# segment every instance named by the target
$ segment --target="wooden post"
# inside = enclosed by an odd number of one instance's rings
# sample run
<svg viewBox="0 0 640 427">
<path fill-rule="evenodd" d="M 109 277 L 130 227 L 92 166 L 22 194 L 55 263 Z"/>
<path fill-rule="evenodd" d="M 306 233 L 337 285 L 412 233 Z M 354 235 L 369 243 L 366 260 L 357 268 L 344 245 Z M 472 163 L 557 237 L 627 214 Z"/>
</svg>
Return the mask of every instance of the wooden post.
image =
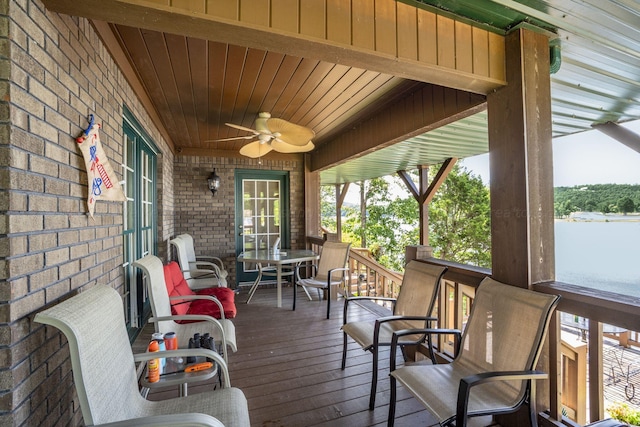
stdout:
<svg viewBox="0 0 640 427">
<path fill-rule="evenodd" d="M 553 178 L 549 46 L 547 36 L 522 28 L 517 28 L 505 37 L 507 86 L 487 95 L 491 180 L 490 186 L 491 204 L 492 275 L 497 280 L 527 289 L 539 281 L 554 280 L 555 272 L 554 237 Z M 504 426 L 527 425 L 526 411 L 521 411 L 514 416 L 500 416 L 497 421 Z M 548 382 L 538 382 L 538 410 L 543 411 L 549 407 Z M 549 364 L 549 352 L 547 347 L 540 359 L 539 367 L 548 372 Z"/>
<path fill-rule="evenodd" d="M 345 183 L 341 188 L 340 184 L 335 184 L 336 194 L 336 227 L 337 241 L 340 242 L 342 241 L 342 230 L 341 232 L 342 223 L 341 219 L 342 215 L 342 207 L 344 203 L 345 198 L 349 188 L 349 183 Z"/>
<path fill-rule="evenodd" d="M 308 154 L 305 154 L 304 168 L 305 177 L 304 181 L 305 191 L 305 211 L 301 214 L 305 215 L 304 221 L 305 227 L 305 240 L 307 236 L 319 236 L 321 232 L 321 227 L 320 214 L 321 210 L 320 193 L 320 176 L 319 172 L 311 172 L 309 168 L 310 163 Z"/>
</svg>

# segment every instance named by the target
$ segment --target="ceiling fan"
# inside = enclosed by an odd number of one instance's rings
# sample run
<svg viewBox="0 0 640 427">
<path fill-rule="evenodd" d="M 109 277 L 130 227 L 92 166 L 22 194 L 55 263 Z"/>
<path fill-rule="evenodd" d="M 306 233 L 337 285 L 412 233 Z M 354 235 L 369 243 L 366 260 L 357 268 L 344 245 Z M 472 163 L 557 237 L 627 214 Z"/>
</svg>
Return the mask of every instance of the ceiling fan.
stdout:
<svg viewBox="0 0 640 427">
<path fill-rule="evenodd" d="M 230 123 L 226 123 L 226 125 L 233 128 L 252 133 L 249 135 L 219 139 L 214 141 L 224 141 L 244 139 L 252 139 L 257 138 L 257 140 L 249 143 L 240 149 L 240 154 L 252 158 L 258 158 L 268 153 L 273 150 L 282 153 L 298 153 L 307 152 L 313 150 L 315 144 L 310 140 L 314 137 L 315 133 L 312 129 L 291 123 L 285 120 L 271 117 L 270 113 L 264 112 L 260 112 L 255 122 L 255 129 L 253 129 Z"/>
</svg>

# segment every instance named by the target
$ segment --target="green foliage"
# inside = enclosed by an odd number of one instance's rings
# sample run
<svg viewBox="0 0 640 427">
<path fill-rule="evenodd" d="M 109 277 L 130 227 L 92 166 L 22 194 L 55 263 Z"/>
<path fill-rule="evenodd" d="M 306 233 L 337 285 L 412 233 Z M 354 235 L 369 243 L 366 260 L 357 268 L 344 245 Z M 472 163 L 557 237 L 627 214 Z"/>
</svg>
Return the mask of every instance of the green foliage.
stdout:
<svg viewBox="0 0 640 427">
<path fill-rule="evenodd" d="M 554 188 L 555 212 L 556 217 L 567 217 L 570 213 L 579 211 L 608 213 L 615 212 L 627 213 L 634 212 L 640 205 L 640 185 L 614 184 L 599 184 L 595 185 L 585 185 L 570 187 L 558 187 Z"/>
<path fill-rule="evenodd" d="M 491 244 L 489 192 L 480 178 L 473 175 L 467 170 L 456 165 L 443 184 L 434 198 L 429 208 L 429 244 L 434 247 L 434 255 L 439 258 L 484 267 L 491 267 Z"/>
<path fill-rule="evenodd" d="M 627 197 L 622 197 L 618 202 L 618 212 L 625 214 L 627 213 L 634 212 L 636 206 L 634 202 L 631 198 Z"/>
<path fill-rule="evenodd" d="M 336 213 L 335 190 L 335 186 L 320 186 L 321 208 L 321 224 L 322 228 L 335 232 L 337 223 L 336 220 Z"/>
<path fill-rule="evenodd" d="M 456 166 L 451 172 L 431 202 L 429 208 L 429 244 L 434 247 L 434 256 L 452 261 L 490 267 L 490 228 L 489 193 L 479 177 L 472 175 L 464 168 Z M 386 177 L 367 181 L 364 186 L 367 213 L 365 229 L 363 231 L 359 207 L 343 207 L 342 237 L 344 241 L 351 241 L 354 247 L 360 247 L 363 235 L 368 248 L 376 260 L 386 267 L 396 271 L 403 271 L 405 246 L 419 244 L 419 225 L 417 201 L 412 196 L 398 177 Z M 331 197 L 331 203 L 335 204 L 334 190 L 331 186 L 329 191 L 323 190 L 323 216 L 330 213 L 330 208 L 325 209 L 325 196 Z M 417 183 L 417 173 L 413 170 L 412 177 Z M 431 179 L 439 168 L 433 167 Z M 335 209 L 332 214 L 335 219 Z"/>
<path fill-rule="evenodd" d="M 640 411 L 636 409 L 631 408 L 627 403 L 616 403 L 607 409 L 611 417 L 625 423 L 636 426 L 640 426 Z"/>
</svg>

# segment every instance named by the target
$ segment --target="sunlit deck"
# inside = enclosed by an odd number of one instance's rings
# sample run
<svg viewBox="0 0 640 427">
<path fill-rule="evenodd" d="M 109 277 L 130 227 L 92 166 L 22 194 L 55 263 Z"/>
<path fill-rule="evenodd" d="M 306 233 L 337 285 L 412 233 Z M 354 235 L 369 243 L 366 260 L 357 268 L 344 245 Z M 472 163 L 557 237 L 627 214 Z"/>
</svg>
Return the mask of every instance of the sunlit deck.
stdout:
<svg viewBox="0 0 640 427">
<path fill-rule="evenodd" d="M 327 302 L 309 301 L 300 292 L 296 311 L 291 311 L 292 289 L 286 286 L 283 292 L 283 308 L 276 308 L 276 289 L 259 288 L 250 304 L 245 304 L 246 291 L 239 295 L 237 301 L 238 314 L 234 322 L 236 327 L 238 351 L 230 355 L 230 370 L 231 384 L 242 389 L 248 399 L 252 426 L 274 427 L 279 426 L 386 426 L 389 396 L 388 365 L 388 350 L 382 351 L 376 407 L 374 411 L 367 410 L 371 375 L 371 354 L 363 351 L 352 342 L 349 348 L 347 367 L 343 372 L 340 368 L 342 349 L 342 300 L 332 305 L 331 320 L 325 320 Z M 401 389 L 398 394 L 396 426 L 429 425 L 434 421 L 408 393 Z M 353 311 L 354 319 L 375 318 L 374 314 L 364 307 Z M 153 400 L 177 395 L 177 389 L 160 393 L 151 393 L 149 398 Z M 150 334 L 144 331 L 134 346 L 145 345 Z M 191 385 L 188 392 L 197 393 L 199 387 Z"/>
</svg>

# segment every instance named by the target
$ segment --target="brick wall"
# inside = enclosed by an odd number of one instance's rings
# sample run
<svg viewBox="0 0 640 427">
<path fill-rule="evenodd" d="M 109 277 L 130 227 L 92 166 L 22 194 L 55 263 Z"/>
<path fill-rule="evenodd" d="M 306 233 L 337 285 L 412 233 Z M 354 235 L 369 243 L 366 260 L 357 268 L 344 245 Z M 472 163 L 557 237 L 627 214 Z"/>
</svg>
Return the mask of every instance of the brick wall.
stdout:
<svg viewBox="0 0 640 427">
<path fill-rule="evenodd" d="M 87 178 L 82 158 L 74 139 L 87 124 L 86 116 L 91 112 L 102 125 L 101 137 L 106 153 L 120 178 L 120 164 L 122 160 L 122 125 L 123 105 L 127 105 L 163 153 L 159 160 L 159 217 L 160 241 L 166 241 L 173 233 L 173 156 L 87 20 L 46 12 L 40 0 L 0 0 L 0 209 L 4 215 L 0 227 L 0 400 L 0 426 L 16 425 L 80 425 L 81 416 L 72 380 L 68 350 L 64 339 L 56 330 L 32 322 L 34 312 L 82 289 L 98 283 L 120 288 L 124 282 L 122 265 L 122 203 L 99 201 L 96 206 L 95 221 L 86 215 Z"/>
<path fill-rule="evenodd" d="M 222 258 L 230 275 L 229 286 L 235 286 L 236 257 L 235 192 L 234 177 L 235 169 L 280 170 L 289 171 L 290 187 L 291 235 L 291 246 L 295 248 L 303 248 L 305 243 L 304 226 L 304 170 L 302 161 L 271 161 L 264 159 L 260 165 L 256 159 L 242 158 L 218 158 L 183 156 L 177 156 L 174 166 L 175 204 L 175 234 L 188 233 L 193 235 L 196 254 L 210 254 Z M 213 197 L 207 187 L 207 179 L 214 167 L 221 178 L 220 190 Z"/>
</svg>

